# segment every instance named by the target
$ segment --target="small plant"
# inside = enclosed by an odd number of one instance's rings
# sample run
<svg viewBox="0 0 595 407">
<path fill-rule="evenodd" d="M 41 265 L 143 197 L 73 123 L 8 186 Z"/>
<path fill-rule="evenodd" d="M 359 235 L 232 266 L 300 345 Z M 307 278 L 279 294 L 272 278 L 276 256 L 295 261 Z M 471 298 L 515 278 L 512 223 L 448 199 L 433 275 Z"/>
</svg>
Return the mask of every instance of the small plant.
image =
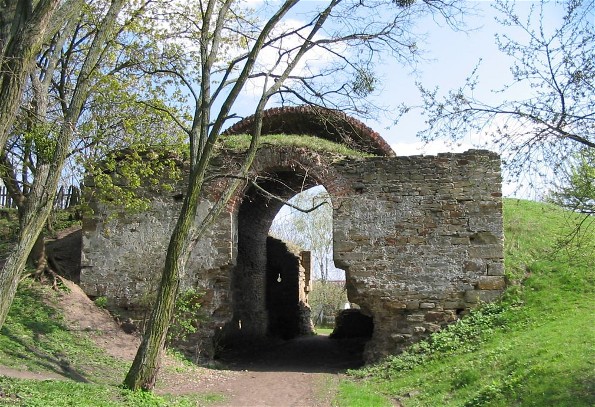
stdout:
<svg viewBox="0 0 595 407">
<path fill-rule="evenodd" d="M 201 300 L 204 294 L 193 289 L 189 289 L 177 295 L 173 319 L 168 332 L 168 342 L 184 341 L 191 334 L 196 333 L 200 322 L 204 321 L 205 319 L 200 310 L 201 306 Z"/>
<path fill-rule="evenodd" d="M 106 297 L 104 296 L 100 296 L 95 299 L 94 302 L 97 307 L 104 309 L 107 307 L 108 301 Z"/>
</svg>

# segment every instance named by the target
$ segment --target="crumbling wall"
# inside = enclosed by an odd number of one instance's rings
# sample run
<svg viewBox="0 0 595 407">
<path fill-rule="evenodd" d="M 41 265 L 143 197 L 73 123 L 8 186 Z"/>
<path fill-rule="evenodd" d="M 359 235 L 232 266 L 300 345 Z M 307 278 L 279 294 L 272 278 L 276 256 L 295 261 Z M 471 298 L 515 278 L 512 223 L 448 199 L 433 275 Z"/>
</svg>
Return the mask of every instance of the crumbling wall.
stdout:
<svg viewBox="0 0 595 407">
<path fill-rule="evenodd" d="M 492 301 L 504 290 L 503 244 L 500 167 L 499 157 L 493 153 L 481 151 L 433 156 L 383 157 L 338 160 L 337 156 L 294 147 L 268 147 L 260 150 L 252 169 L 252 176 L 263 175 L 269 184 L 261 184 L 287 200 L 301 188 L 322 184 L 332 197 L 334 212 L 334 254 L 336 266 L 345 269 L 349 300 L 361 306 L 362 312 L 373 318 L 374 334 L 367 347 L 367 358 L 372 359 L 398 351 L 408 344 L 454 320 L 480 301 Z M 257 194 L 247 185 L 232 200 L 208 233 L 196 244 L 181 282 L 181 289 L 192 287 L 204 292 L 203 309 L 212 321 L 203 326 L 203 337 L 222 336 L 231 327 L 264 336 L 268 326 L 266 307 L 266 237 L 272 220 L 282 204 L 265 196 Z M 106 296 L 111 303 L 132 309 L 151 306 L 150 293 L 159 278 L 171 232 L 180 206 L 183 182 L 171 193 L 154 194 L 150 210 L 140 214 L 115 213 L 95 202 L 95 215 L 84 220 L 81 285 L 89 296 Z M 212 171 L 232 173 L 242 159 L 241 153 L 220 156 Z M 224 185 L 207 185 L 207 193 L 200 205 L 199 219 L 204 215 Z"/>
<path fill-rule="evenodd" d="M 359 161 L 344 161 L 337 164 L 337 171 L 344 174 L 352 192 L 339 198 L 334 213 L 334 263 L 346 271 L 349 300 L 360 305 L 367 314 L 373 317 L 374 335 L 366 350 L 368 359 L 374 359 L 399 350 L 406 345 L 452 321 L 480 301 L 491 301 L 500 295 L 505 286 L 503 260 L 503 231 L 502 226 L 500 161 L 496 154 L 485 151 L 470 151 L 463 154 L 368 159 Z"/>
</svg>

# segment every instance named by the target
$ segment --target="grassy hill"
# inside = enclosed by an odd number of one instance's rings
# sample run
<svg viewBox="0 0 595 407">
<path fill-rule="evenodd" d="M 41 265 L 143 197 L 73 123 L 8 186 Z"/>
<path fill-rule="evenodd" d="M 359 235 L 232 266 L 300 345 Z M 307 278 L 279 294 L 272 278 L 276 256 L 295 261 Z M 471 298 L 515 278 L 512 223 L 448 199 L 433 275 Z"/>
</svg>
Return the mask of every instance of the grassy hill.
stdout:
<svg viewBox="0 0 595 407">
<path fill-rule="evenodd" d="M 513 284 L 500 303 L 487 305 L 464 320 L 399 356 L 352 373 L 353 380 L 343 382 L 338 402 L 339 406 L 559 406 L 595 406 L 595 295 L 595 236 L 593 230 L 575 240 L 578 244 L 566 245 L 575 216 L 552 206 L 528 201 L 506 200 L 504 205 L 506 266 L 508 279 Z"/>
</svg>

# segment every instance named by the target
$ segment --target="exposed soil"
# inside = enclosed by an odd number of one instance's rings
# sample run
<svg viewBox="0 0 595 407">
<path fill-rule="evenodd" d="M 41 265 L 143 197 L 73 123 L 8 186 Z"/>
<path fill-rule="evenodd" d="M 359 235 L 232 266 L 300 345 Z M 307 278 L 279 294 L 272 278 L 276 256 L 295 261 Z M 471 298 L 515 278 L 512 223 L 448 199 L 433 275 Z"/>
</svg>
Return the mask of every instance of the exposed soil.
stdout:
<svg viewBox="0 0 595 407">
<path fill-rule="evenodd" d="M 168 368 L 180 363 L 166 356 L 156 389 L 158 393 L 182 394 L 195 393 L 218 393 L 225 396 L 225 400 L 217 406 L 255 407 L 260 406 L 330 406 L 340 374 L 348 368 L 361 366 L 361 343 L 353 340 L 334 340 L 324 336 L 310 336 L 287 341 L 278 340 L 260 344 L 256 347 L 231 350 L 223 354 L 217 369 L 198 367 L 194 369 L 178 369 Z M 108 312 L 97 307 L 77 285 L 65 279 L 64 284 L 70 289 L 70 293 L 64 293 L 59 305 L 63 310 L 71 329 L 94 332 L 91 339 L 109 355 L 132 362 L 140 340 L 138 336 L 125 333 Z M 24 372 L 0 366 L 0 375 L 34 379 L 67 379 L 56 374 Z"/>
</svg>

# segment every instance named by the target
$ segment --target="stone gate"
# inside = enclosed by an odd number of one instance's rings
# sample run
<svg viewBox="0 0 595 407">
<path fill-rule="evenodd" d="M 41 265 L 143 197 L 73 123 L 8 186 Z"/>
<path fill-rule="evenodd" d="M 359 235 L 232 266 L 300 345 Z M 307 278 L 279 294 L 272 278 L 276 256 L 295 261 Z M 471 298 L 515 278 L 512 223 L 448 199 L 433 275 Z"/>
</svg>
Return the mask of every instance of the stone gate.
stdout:
<svg viewBox="0 0 595 407">
<path fill-rule="evenodd" d="M 278 306 L 270 304 L 271 293 L 279 289 L 266 271 L 271 263 L 267 249 L 267 235 L 272 222 L 283 203 L 262 192 L 263 189 L 285 200 L 312 186 L 323 185 L 333 200 L 334 265 L 345 270 L 348 296 L 373 322 L 373 334 L 366 346 L 365 359 L 372 360 L 394 352 L 453 321 L 480 302 L 496 299 L 505 287 L 504 275 L 500 161 L 498 154 L 481 150 L 425 156 L 398 157 L 379 135 L 355 119 L 334 111 L 297 107 L 273 109 L 266 112 L 263 127 L 263 142 L 251 170 L 251 176 L 258 186 L 247 183 L 233 198 L 207 234 L 194 246 L 181 283 L 181 289 L 191 287 L 204 292 L 202 308 L 209 318 L 200 333 L 201 352 L 213 356 L 213 340 L 233 336 L 263 337 L 291 319 L 280 316 Z M 112 305 L 135 311 L 148 306 L 163 264 L 170 233 L 176 220 L 184 188 L 184 180 L 175 185 L 173 192 L 153 194 L 151 209 L 135 215 L 109 212 L 101 203 L 92 202 L 96 214 L 84 220 L 81 285 L 90 297 L 105 296 Z M 266 134 L 310 135 L 348 146 L 367 155 L 359 158 L 329 150 L 292 145 L 270 146 L 266 140 Z M 212 166 L 211 174 L 233 174 L 242 161 L 243 152 L 222 150 Z M 226 185 L 225 177 L 214 177 L 205 190 L 198 217 L 202 219 Z M 248 118 L 228 129 L 227 134 L 250 133 L 253 118 Z M 302 294 L 296 294 L 292 301 L 299 302 Z M 294 281 L 295 290 L 305 289 Z"/>
</svg>

